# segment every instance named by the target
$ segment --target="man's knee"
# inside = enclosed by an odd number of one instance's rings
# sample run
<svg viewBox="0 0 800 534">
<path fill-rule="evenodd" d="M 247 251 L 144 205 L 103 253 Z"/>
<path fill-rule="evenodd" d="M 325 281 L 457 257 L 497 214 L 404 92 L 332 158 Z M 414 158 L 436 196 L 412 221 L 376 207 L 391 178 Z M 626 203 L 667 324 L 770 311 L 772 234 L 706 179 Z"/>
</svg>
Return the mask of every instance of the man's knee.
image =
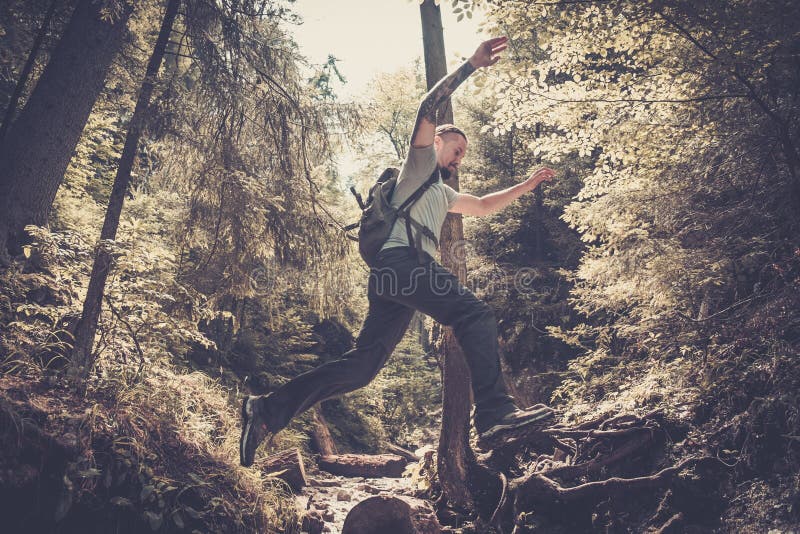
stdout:
<svg viewBox="0 0 800 534">
<path fill-rule="evenodd" d="M 495 323 L 495 318 L 493 310 L 484 301 L 475 299 L 476 301 L 463 309 L 463 311 L 456 320 L 454 326 L 463 326 L 472 325 L 478 323 Z"/>
</svg>

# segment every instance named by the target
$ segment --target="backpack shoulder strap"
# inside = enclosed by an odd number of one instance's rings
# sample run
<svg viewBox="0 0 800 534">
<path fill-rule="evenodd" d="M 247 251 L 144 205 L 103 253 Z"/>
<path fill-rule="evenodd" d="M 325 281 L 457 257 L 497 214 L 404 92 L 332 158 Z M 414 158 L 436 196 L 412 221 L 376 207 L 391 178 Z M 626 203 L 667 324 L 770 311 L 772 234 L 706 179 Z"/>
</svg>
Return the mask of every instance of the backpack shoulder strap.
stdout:
<svg viewBox="0 0 800 534">
<path fill-rule="evenodd" d="M 398 207 L 397 212 L 398 218 L 404 218 L 408 242 L 410 247 L 412 256 L 416 256 L 419 262 L 423 264 L 422 248 L 415 244 L 412 231 L 412 224 L 421 233 L 432 240 L 438 249 L 438 241 L 432 231 L 414 219 L 410 215 L 410 209 L 414 202 L 419 199 L 426 190 L 439 180 L 440 176 L 440 172 L 438 167 L 427 180 Z"/>
<path fill-rule="evenodd" d="M 440 175 L 438 167 L 426 181 L 405 200 L 398 206 L 397 211 L 398 213 L 410 210 L 411 205 L 419 199 L 425 191 L 438 181 Z"/>
</svg>

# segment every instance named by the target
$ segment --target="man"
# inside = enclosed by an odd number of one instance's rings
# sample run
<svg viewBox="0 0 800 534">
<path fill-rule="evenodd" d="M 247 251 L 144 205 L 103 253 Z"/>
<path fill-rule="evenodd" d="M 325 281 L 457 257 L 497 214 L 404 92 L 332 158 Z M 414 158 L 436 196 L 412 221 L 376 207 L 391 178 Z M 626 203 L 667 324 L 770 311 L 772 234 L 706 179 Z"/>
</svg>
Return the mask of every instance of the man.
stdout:
<svg viewBox="0 0 800 534">
<path fill-rule="evenodd" d="M 545 406 L 530 410 L 520 410 L 507 393 L 501 377 L 496 324 L 492 310 L 459 283 L 456 277 L 433 259 L 436 244 L 420 232 L 412 232 L 413 243 L 423 251 L 420 256 L 409 245 L 406 226 L 400 218 L 377 256 L 368 281 L 369 310 L 356 341 L 356 347 L 337 360 L 300 375 L 268 395 L 246 397 L 242 409 L 243 426 L 240 444 L 240 460 L 244 467 L 252 464 L 257 446 L 270 434 L 274 434 L 286 426 L 293 417 L 320 401 L 366 386 L 378 373 L 404 334 L 415 311 L 419 310 L 443 324 L 452 326 L 470 367 L 475 407 L 473 421 L 480 438 L 491 439 L 508 430 L 515 430 L 551 416 L 553 411 Z M 498 54 L 507 47 L 507 37 L 484 41 L 470 59 L 430 90 L 420 105 L 411 140 L 411 146 L 390 202 L 396 208 L 438 170 L 446 177 L 457 170 L 467 150 L 468 141 L 463 132 L 453 125 L 434 126 L 436 109 L 475 69 L 494 65 L 500 58 Z M 546 168 L 538 171 L 525 181 L 507 189 L 480 197 L 458 192 L 438 180 L 417 200 L 410 212 L 411 218 L 425 225 L 438 237 L 447 212 L 484 216 L 495 212 L 543 182 L 552 180 L 555 172 Z"/>
</svg>

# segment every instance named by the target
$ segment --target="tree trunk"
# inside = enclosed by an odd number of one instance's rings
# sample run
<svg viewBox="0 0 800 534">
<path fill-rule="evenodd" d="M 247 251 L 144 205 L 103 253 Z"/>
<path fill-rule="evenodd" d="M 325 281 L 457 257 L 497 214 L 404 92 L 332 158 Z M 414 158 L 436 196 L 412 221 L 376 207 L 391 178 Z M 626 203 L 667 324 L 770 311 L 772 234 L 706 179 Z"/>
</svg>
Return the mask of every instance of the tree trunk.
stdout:
<svg viewBox="0 0 800 534">
<path fill-rule="evenodd" d="M 443 405 L 442 422 L 438 447 L 437 464 L 438 474 L 445 499 L 451 506 L 466 510 L 473 509 L 475 503 L 468 486 L 469 474 L 477 463 L 473 452 L 469 445 L 469 415 L 471 404 L 471 386 L 470 373 L 464 356 L 451 328 L 443 329 L 443 337 L 440 344 L 444 360 L 443 379 Z M 426 0 L 420 5 L 423 33 L 423 39 L 427 86 L 429 90 L 447 73 L 440 8 L 431 0 Z M 449 253 L 459 241 L 463 240 L 462 215 L 449 213 L 442 227 L 440 238 L 440 247 L 443 265 L 456 275 L 462 283 L 466 283 L 466 266 L 464 258 Z M 438 123 L 452 123 L 454 118 L 449 98 L 438 110 Z M 453 173 L 446 183 L 456 190 L 460 190 L 457 173 Z"/>
<path fill-rule="evenodd" d="M 535 255 L 536 261 L 544 262 L 544 243 L 542 222 L 544 218 L 543 199 L 542 187 L 537 187 L 534 192 L 535 202 L 534 228 L 535 234 Z M 535 129 L 535 137 L 538 141 L 541 131 L 541 123 L 537 123 Z M 536 161 L 537 165 L 541 165 L 541 156 L 537 156 Z"/>
<path fill-rule="evenodd" d="M 32 69 L 53 16 L 59 0 L 52 0 L 31 47 L 28 57 L 21 71 L 5 112 L 0 130 L 0 146 L 2 144 L 15 113 L 18 102 L 27 83 Z"/>
<path fill-rule="evenodd" d="M 406 459 L 410 462 L 417 462 L 421 460 L 419 456 L 413 452 L 393 443 L 387 441 L 383 443 L 383 447 L 390 453 L 400 456 Z"/>
<path fill-rule="evenodd" d="M 324 456 L 328 456 L 337 454 L 337 449 L 325 419 L 318 405 L 312 411 L 313 422 L 312 433 L 313 442 L 318 453 Z"/>
<path fill-rule="evenodd" d="M 72 362 L 72 374 L 73 384 L 81 388 L 94 363 L 92 349 L 106 281 L 113 262 L 108 249 L 103 241 L 115 239 L 125 195 L 128 188 L 136 152 L 158 72 L 181 0 L 168 0 L 160 31 L 147 66 L 146 72 L 129 127 L 115 180 L 113 185 L 96 255 L 81 318 L 76 328 Z"/>
<path fill-rule="evenodd" d="M 48 221 L 49 212 L 57 191 L 92 108 L 104 86 L 106 74 L 114 57 L 124 41 L 125 27 L 132 10 L 127 2 L 120 16 L 112 21 L 102 19 L 100 11 L 103 4 L 89 0 L 80 0 L 66 28 L 27 103 L 9 129 L 6 140 L 0 148 L 0 253 L 5 257 L 7 253 L 18 254 L 26 239 L 23 227 L 29 224 L 44 226 Z"/>
<path fill-rule="evenodd" d="M 280 452 L 265 459 L 262 465 L 262 470 L 265 475 L 284 480 L 294 491 L 298 491 L 307 485 L 307 481 L 302 456 L 298 448 L 293 448 L 288 450 Z"/>
</svg>

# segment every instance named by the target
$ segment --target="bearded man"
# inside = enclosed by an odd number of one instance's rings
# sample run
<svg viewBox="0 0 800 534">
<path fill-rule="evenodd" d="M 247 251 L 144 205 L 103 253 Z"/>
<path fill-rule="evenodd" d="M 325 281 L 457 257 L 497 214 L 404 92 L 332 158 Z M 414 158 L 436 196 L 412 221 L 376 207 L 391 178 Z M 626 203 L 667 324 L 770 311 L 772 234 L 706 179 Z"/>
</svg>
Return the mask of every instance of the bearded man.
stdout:
<svg viewBox="0 0 800 534">
<path fill-rule="evenodd" d="M 553 416 L 553 410 L 542 405 L 526 410 L 520 409 L 508 393 L 501 377 L 496 320 L 489 306 L 477 298 L 449 271 L 434 259 L 439 235 L 447 212 L 484 217 L 503 208 L 519 197 L 554 177 L 554 171 L 543 167 L 524 181 L 504 190 L 479 197 L 456 191 L 441 181 L 458 169 L 467 151 L 469 141 L 463 131 L 451 124 L 436 126 L 436 110 L 466 78 L 478 69 L 494 65 L 507 45 L 507 37 L 484 41 L 469 59 L 429 91 L 421 102 L 411 137 L 411 147 L 399 175 L 390 204 L 396 209 L 438 171 L 439 176 L 415 202 L 410 211 L 410 217 L 431 231 L 427 233 L 397 222 L 375 258 L 368 281 L 369 309 L 353 349 L 339 359 L 302 374 L 267 395 L 246 397 L 243 402 L 240 460 L 243 467 L 253 464 L 256 448 L 265 438 L 280 431 L 297 415 L 320 401 L 364 387 L 374 379 L 403 336 L 416 309 L 444 325 L 451 326 L 469 364 L 474 404 L 473 423 L 481 440 L 494 440 L 507 431 L 515 431 Z"/>
</svg>

